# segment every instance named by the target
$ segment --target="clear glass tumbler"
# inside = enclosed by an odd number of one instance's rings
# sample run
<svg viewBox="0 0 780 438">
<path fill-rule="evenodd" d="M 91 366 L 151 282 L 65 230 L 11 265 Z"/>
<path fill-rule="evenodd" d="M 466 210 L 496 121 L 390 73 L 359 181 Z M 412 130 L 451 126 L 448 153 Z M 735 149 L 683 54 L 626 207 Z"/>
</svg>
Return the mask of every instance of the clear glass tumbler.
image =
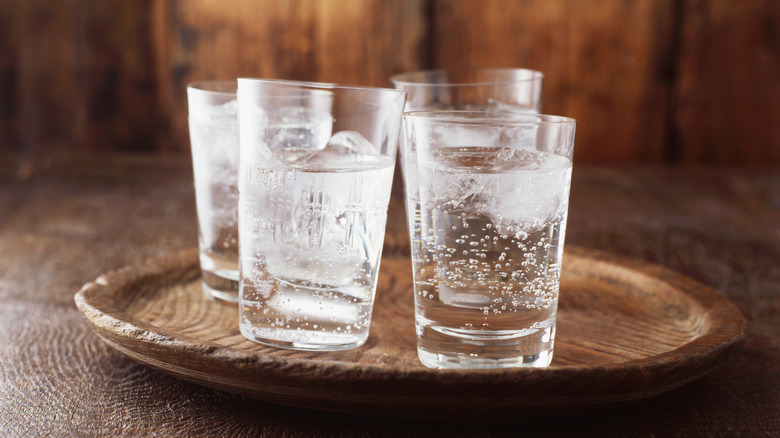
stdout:
<svg viewBox="0 0 780 438">
<path fill-rule="evenodd" d="M 203 288 L 207 297 L 235 303 L 238 299 L 238 224 L 237 217 L 238 195 L 238 128 L 236 86 L 236 81 L 221 80 L 194 83 L 187 86 L 188 100 L 189 126 L 199 231 L 200 262 Z"/>
<path fill-rule="evenodd" d="M 240 330 L 247 339 L 272 346 L 309 350 L 343 350 L 363 345 L 368 337 L 383 241 L 405 93 L 390 89 L 351 87 L 327 84 L 257 79 L 238 79 L 241 157 L 239 175 L 240 294 L 239 318 Z"/>
<path fill-rule="evenodd" d="M 575 120 L 563 117 L 533 114 L 456 111 L 405 112 L 402 148 L 415 167 L 406 169 L 407 203 L 419 208 L 410 212 L 418 355 L 425 366 L 443 368 L 489 368 L 549 365 L 552 358 L 560 275 L 567 215 L 575 129 Z"/>
<path fill-rule="evenodd" d="M 536 70 L 517 68 L 463 68 L 459 69 L 442 69 L 408 72 L 396 75 L 391 78 L 395 88 L 407 92 L 405 111 L 461 110 L 499 112 L 540 113 L 542 101 L 543 74 Z M 404 149 L 400 148 L 401 168 L 407 190 L 410 186 L 416 186 L 416 164 L 414 155 L 404 154 Z M 412 218 L 419 216 L 419 205 L 406 203 L 406 208 L 412 245 L 421 243 L 420 230 L 415 228 L 417 224 Z M 413 254 L 422 251 L 418 248 L 411 250 Z M 407 197 L 407 201 L 417 198 Z"/>
</svg>

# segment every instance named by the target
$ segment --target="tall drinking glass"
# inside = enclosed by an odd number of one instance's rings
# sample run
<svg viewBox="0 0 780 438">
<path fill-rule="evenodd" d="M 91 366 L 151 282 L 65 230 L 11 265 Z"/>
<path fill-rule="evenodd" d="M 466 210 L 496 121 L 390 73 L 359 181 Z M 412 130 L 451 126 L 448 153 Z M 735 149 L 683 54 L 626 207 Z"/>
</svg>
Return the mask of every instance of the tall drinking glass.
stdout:
<svg viewBox="0 0 780 438">
<path fill-rule="evenodd" d="M 548 365 L 552 359 L 562 255 L 566 224 L 575 129 L 575 120 L 563 117 L 532 114 L 457 111 L 405 112 L 402 148 L 415 167 L 409 171 L 417 178 L 406 180 L 408 205 L 417 205 L 419 210 L 413 212 L 411 237 L 418 240 L 412 247 L 418 355 L 425 366 L 445 368 L 488 368 Z"/>
<path fill-rule="evenodd" d="M 237 216 L 238 194 L 238 127 L 236 89 L 236 82 L 224 80 L 193 83 L 187 87 L 188 98 L 189 126 L 199 231 L 200 263 L 204 293 L 211 298 L 235 303 L 238 299 L 238 225 Z"/>
<path fill-rule="evenodd" d="M 465 68 L 461 69 L 446 69 L 426 70 L 404 73 L 393 76 L 391 80 L 396 88 L 407 93 L 405 111 L 458 110 L 504 112 L 539 113 L 541 109 L 541 97 L 543 81 L 543 73 L 534 70 L 517 68 Z M 411 235 L 412 255 L 420 253 L 421 249 L 416 247 L 421 243 L 419 224 L 419 205 L 409 203 L 414 197 L 407 197 L 406 209 L 408 221 L 407 225 Z M 405 154 L 402 147 L 400 151 L 401 166 L 406 190 L 417 186 L 417 179 L 415 155 Z"/>
<path fill-rule="evenodd" d="M 309 350 L 340 350 L 361 346 L 368 337 L 380 260 L 405 93 L 393 89 L 364 88 L 314 83 L 253 79 L 238 79 L 241 160 L 239 172 L 240 288 L 239 324 L 242 334 L 250 340 L 273 346 Z"/>
</svg>

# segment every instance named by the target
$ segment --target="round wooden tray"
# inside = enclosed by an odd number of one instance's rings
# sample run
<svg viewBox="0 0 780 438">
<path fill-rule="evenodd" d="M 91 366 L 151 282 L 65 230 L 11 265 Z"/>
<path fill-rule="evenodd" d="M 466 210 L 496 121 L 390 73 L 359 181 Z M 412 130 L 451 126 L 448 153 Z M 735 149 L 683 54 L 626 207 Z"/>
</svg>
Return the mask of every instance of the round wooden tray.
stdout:
<svg viewBox="0 0 780 438">
<path fill-rule="evenodd" d="M 554 358 L 551 367 L 490 370 L 438 370 L 422 367 L 416 356 L 410 259 L 383 258 L 370 336 L 366 346 L 343 352 L 305 352 L 270 348 L 245 340 L 238 331 L 236 307 L 205 300 L 200 284 L 197 250 L 188 250 L 111 272 L 86 285 L 74 296 L 77 305 L 98 335 L 116 349 L 141 362 L 195 383 L 275 403 L 332 411 L 392 416 L 471 419 L 527 417 L 553 413 L 574 412 L 647 398 L 674 389 L 701 376 L 729 354 L 743 337 L 743 321 L 737 309 L 717 291 L 665 268 L 604 253 L 568 247 L 564 259 Z"/>
</svg>

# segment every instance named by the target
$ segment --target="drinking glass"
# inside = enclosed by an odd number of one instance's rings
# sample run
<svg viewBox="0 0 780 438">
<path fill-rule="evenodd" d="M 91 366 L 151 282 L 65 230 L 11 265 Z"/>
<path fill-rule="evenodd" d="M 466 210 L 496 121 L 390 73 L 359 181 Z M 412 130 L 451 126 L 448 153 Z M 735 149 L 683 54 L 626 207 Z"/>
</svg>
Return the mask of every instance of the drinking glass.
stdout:
<svg viewBox="0 0 780 438">
<path fill-rule="evenodd" d="M 240 260 L 239 319 L 241 333 L 250 340 L 273 346 L 309 350 L 343 350 L 363 345 L 368 337 L 383 240 L 405 93 L 391 89 L 352 87 L 331 84 L 242 78 L 237 81 L 240 120 L 239 213 Z"/>
<path fill-rule="evenodd" d="M 543 81 L 543 74 L 536 70 L 517 68 L 463 68 L 449 69 L 424 70 L 399 74 L 390 78 L 396 88 L 407 92 L 405 111 L 456 110 L 503 112 L 539 113 L 541 109 L 541 97 Z M 401 169 L 407 192 L 410 186 L 416 187 L 416 170 L 415 155 L 404 154 L 404 149 L 400 148 Z M 421 243 L 420 230 L 415 228 L 418 224 L 412 219 L 419 216 L 419 205 L 406 203 L 406 208 L 408 221 L 407 225 L 411 233 L 411 246 Z M 412 250 L 412 254 L 421 252 L 419 248 Z M 408 201 L 417 197 L 407 197 Z"/>
<path fill-rule="evenodd" d="M 190 137 L 199 232 L 200 261 L 203 290 L 207 297 L 234 303 L 238 301 L 238 225 L 237 216 L 238 194 L 238 129 L 236 87 L 236 81 L 216 80 L 193 83 L 187 86 Z"/>
<path fill-rule="evenodd" d="M 549 365 L 552 358 L 560 275 L 567 215 L 575 129 L 575 120 L 563 117 L 534 114 L 457 111 L 422 111 L 404 113 L 403 152 L 416 167 L 408 169 L 415 179 L 406 178 L 407 205 L 418 207 L 410 212 L 416 327 L 418 356 L 425 366 L 443 368 L 489 368 Z"/>
</svg>

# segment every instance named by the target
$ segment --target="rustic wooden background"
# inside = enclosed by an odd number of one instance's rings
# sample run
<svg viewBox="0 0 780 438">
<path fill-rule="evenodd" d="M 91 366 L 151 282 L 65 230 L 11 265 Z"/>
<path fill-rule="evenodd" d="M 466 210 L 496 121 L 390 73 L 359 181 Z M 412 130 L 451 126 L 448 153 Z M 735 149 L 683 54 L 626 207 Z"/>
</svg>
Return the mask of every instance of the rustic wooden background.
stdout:
<svg viewBox="0 0 780 438">
<path fill-rule="evenodd" d="M 0 0 L 0 163 L 15 165 L 24 177 L 55 163 L 112 152 L 187 154 L 189 149 L 186 121 L 185 84 L 195 80 L 249 76 L 313 80 L 390 87 L 389 76 L 399 72 L 426 68 L 470 66 L 535 68 L 545 73 L 544 112 L 571 116 L 579 120 L 575 160 L 580 163 L 611 164 L 640 163 L 665 164 L 780 165 L 780 33 L 780 2 L 771 0 L 275 0 Z"/>
</svg>

